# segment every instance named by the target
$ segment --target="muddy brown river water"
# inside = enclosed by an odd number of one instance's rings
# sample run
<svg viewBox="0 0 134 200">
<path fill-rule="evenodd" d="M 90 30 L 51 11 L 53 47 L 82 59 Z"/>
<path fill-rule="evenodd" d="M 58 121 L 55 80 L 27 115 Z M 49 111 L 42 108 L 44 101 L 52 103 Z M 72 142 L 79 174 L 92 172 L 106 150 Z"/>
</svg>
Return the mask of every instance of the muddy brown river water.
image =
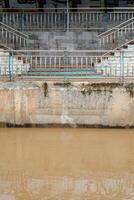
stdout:
<svg viewBox="0 0 134 200">
<path fill-rule="evenodd" d="M 64 128 L 37 129 L 32 128 L 30 129 L 0 129 L 0 200 L 133 200 L 134 198 L 134 129 L 72 129 Z"/>
</svg>

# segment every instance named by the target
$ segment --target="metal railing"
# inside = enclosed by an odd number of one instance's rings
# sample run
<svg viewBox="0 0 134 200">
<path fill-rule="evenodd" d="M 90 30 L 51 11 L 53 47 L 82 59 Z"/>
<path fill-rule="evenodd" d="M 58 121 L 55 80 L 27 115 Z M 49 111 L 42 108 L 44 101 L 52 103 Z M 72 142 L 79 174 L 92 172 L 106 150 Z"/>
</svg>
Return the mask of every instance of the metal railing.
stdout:
<svg viewBox="0 0 134 200">
<path fill-rule="evenodd" d="M 2 22 L 14 26 L 20 30 L 37 30 L 35 31 L 42 30 L 67 30 L 67 28 L 71 30 L 78 29 L 89 29 L 93 28 L 93 24 L 97 23 L 101 23 L 103 17 L 103 13 L 101 12 L 93 12 L 95 11 L 89 12 L 88 11 L 82 12 L 83 11 L 75 12 L 67 12 L 66 9 L 59 9 L 56 11 L 53 9 L 46 9 L 48 10 L 44 10 L 44 12 L 40 12 L 37 10 L 30 11 L 30 12 L 26 10 L 25 11 L 21 10 L 20 12 L 2 12 L 0 13 L 1 19 Z M 95 25 L 94 28 L 96 28 Z"/>
<path fill-rule="evenodd" d="M 134 50 L 120 51 L 109 51 L 109 55 L 101 56 L 106 52 L 104 51 L 59 51 L 33 51 L 30 50 L 26 51 L 19 51 L 12 50 L 0 52 L 0 78 L 6 77 L 12 80 L 20 77 L 23 78 L 31 78 L 35 81 L 37 78 L 48 79 L 80 79 L 104 79 L 102 80 L 109 79 L 117 79 L 123 82 L 128 78 L 134 78 Z"/>
<path fill-rule="evenodd" d="M 28 39 L 29 39 L 28 35 L 24 34 L 24 33 L 17 30 L 8 25 L 4 24 L 5 23 L 0 22 L 0 43 L 7 46 L 7 48 L 19 49 L 22 48 L 28 48 Z"/>
<path fill-rule="evenodd" d="M 123 36 L 124 36 L 129 33 L 133 33 L 134 29 L 134 17 L 116 26 L 109 30 L 104 32 L 99 35 L 98 36 L 99 42 L 101 47 L 107 47 L 107 45 L 110 50 L 110 46 L 112 50 L 113 49 L 118 48 L 119 44 L 121 46 L 124 44 L 120 44 L 121 39 L 122 41 Z M 123 41 L 125 45 L 126 41 L 125 42 Z M 132 39 L 133 38 L 129 39 L 132 40 Z"/>
<path fill-rule="evenodd" d="M 107 29 L 113 26 L 131 18 L 134 17 L 134 8 L 80 8 L 69 8 L 69 11 L 65 8 L 45 8 L 40 10 L 35 8 L 33 9 L 4 9 L 0 10 L 0 18 L 2 22 L 19 29 L 20 30 L 54 30 L 79 30 L 84 29 L 82 30 L 99 29 Z"/>
</svg>

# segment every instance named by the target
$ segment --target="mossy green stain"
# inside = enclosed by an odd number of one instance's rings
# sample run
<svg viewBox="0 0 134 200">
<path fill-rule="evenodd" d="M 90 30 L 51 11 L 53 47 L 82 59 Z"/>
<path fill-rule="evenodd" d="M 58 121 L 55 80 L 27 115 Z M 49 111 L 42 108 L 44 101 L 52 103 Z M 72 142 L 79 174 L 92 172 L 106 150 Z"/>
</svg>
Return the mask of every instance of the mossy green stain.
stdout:
<svg viewBox="0 0 134 200">
<path fill-rule="evenodd" d="M 54 85 L 55 86 L 67 87 L 71 86 L 71 82 L 55 82 Z"/>
<path fill-rule="evenodd" d="M 81 88 L 81 93 L 84 95 L 89 94 L 87 95 L 91 95 L 91 94 L 93 91 L 99 94 L 99 93 L 103 92 L 107 93 L 106 92 L 112 93 L 113 91 L 113 89 L 117 88 L 118 86 L 118 88 L 122 86 L 122 84 L 118 83 L 97 83 L 85 84 L 83 82 L 81 86 L 82 90 Z"/>
<path fill-rule="evenodd" d="M 134 98 L 134 83 L 129 83 L 125 85 L 122 83 L 90 83 L 92 84 L 88 83 L 89 84 L 82 83 L 81 86 L 81 93 L 84 95 L 89 94 L 87 95 L 91 95 L 92 92 L 100 93 L 103 92 L 108 92 L 112 94 L 113 90 L 116 88 L 125 88 L 126 90 L 129 94 L 131 98 Z"/>
<path fill-rule="evenodd" d="M 130 95 L 131 99 L 132 98 L 134 97 L 134 83 L 130 83 L 125 86 L 126 90 Z"/>
</svg>

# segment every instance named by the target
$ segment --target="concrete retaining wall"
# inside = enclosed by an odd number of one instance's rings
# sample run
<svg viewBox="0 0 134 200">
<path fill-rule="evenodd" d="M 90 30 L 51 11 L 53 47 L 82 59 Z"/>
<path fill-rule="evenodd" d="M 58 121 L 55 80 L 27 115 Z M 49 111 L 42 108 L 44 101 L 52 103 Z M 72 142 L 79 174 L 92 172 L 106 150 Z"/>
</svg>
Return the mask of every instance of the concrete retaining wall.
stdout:
<svg viewBox="0 0 134 200">
<path fill-rule="evenodd" d="M 24 125 L 28 124 L 33 125 L 41 125 L 45 126 L 52 125 L 60 125 L 62 126 L 69 125 L 73 127 L 82 126 L 98 126 L 119 127 L 134 126 L 134 84 L 129 84 L 125 86 L 115 83 L 103 83 L 93 84 L 78 82 L 73 83 L 53 82 L 46 82 L 48 83 L 40 82 L 20 82 L 12 83 L 6 82 L 8 83 L 0 83 L 0 123 L 8 125 Z"/>
<path fill-rule="evenodd" d="M 35 32 L 34 34 L 39 40 L 39 45 L 40 49 L 51 50 L 66 50 L 64 49 L 71 50 L 83 50 L 94 49 L 98 48 L 98 40 L 97 36 L 99 32 L 98 31 L 86 32 L 64 32 L 62 31 L 58 32 L 50 31 L 48 32 Z M 29 32 L 29 34 L 32 34 L 32 32 Z"/>
</svg>

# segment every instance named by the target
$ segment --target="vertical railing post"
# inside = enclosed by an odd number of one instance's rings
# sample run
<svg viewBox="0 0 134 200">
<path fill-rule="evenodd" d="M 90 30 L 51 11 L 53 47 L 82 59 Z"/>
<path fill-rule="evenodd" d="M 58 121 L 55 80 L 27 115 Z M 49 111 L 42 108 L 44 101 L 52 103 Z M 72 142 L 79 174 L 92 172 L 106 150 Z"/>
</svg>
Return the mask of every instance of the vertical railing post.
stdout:
<svg viewBox="0 0 134 200">
<path fill-rule="evenodd" d="M 20 30 L 23 31 L 24 31 L 24 11 L 22 9 L 22 12 L 20 14 Z"/>
<path fill-rule="evenodd" d="M 107 31 L 108 29 L 109 19 L 109 15 L 106 11 L 103 15 L 103 21 L 104 27 L 104 31 Z"/>
<path fill-rule="evenodd" d="M 2 10 L 0 10 L 0 20 L 2 23 L 4 19 L 3 15 L 4 15 Z"/>
<path fill-rule="evenodd" d="M 8 57 L 8 64 L 9 76 L 9 80 L 12 81 L 12 75 L 13 71 L 11 70 L 13 70 L 12 61 L 12 53 L 10 49 L 9 48 Z"/>
<path fill-rule="evenodd" d="M 64 75 L 64 79 L 68 78 L 66 76 L 66 68 L 68 64 L 67 59 L 68 53 L 66 49 L 65 48 L 64 55 L 64 70 L 65 74 Z"/>
<path fill-rule="evenodd" d="M 67 31 L 69 31 L 70 26 L 70 22 L 69 9 L 69 0 L 67 0 Z"/>
<path fill-rule="evenodd" d="M 26 39 L 26 50 L 30 49 L 29 48 L 29 34 Z"/>
<path fill-rule="evenodd" d="M 120 50 L 120 82 L 123 83 L 124 83 L 124 50 Z"/>
<path fill-rule="evenodd" d="M 14 80 L 14 52 L 12 50 L 11 55 L 11 70 L 12 80 Z"/>
</svg>

